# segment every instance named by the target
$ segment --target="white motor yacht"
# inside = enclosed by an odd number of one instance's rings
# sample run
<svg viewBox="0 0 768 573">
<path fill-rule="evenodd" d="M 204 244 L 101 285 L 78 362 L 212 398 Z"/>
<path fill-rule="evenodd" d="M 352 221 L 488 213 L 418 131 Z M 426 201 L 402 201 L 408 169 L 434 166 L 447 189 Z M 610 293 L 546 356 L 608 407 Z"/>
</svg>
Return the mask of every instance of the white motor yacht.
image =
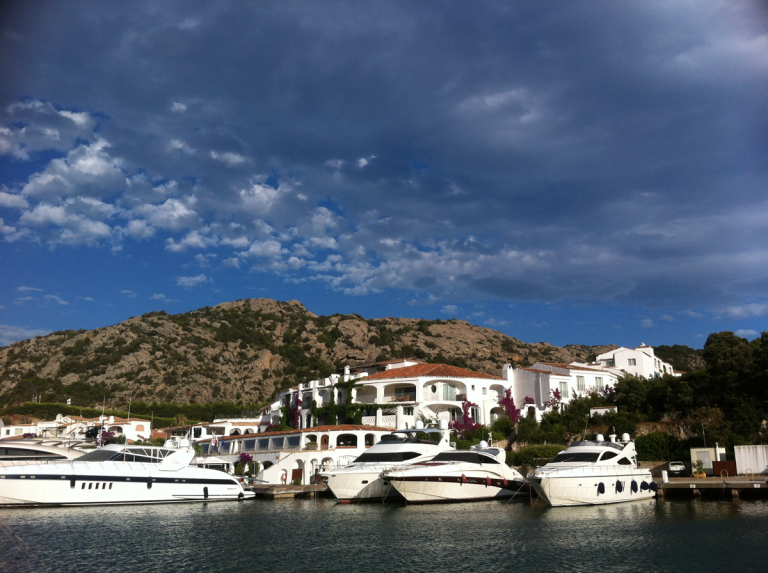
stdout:
<svg viewBox="0 0 768 573">
<path fill-rule="evenodd" d="M 388 435 L 382 436 L 381 440 L 358 457 L 350 464 L 344 467 L 320 472 L 319 477 L 329 488 L 335 497 L 342 503 L 367 500 L 380 500 L 390 497 L 400 497 L 395 490 L 383 482 L 380 476 L 383 471 L 410 463 L 429 460 L 441 452 L 454 449 L 449 442 L 449 432 L 446 421 L 441 421 L 441 429 L 419 427 L 411 429 L 397 430 Z M 419 433 L 436 433 L 441 434 L 439 442 L 417 438 Z M 420 422 L 416 426 L 423 426 Z"/>
<path fill-rule="evenodd" d="M 621 442 L 616 442 L 616 435 L 609 436 L 610 441 L 604 441 L 603 436 L 598 434 L 596 441 L 581 441 L 572 443 L 567 449 L 561 452 L 547 464 L 528 476 L 532 487 L 539 497 L 552 506 L 568 506 L 608 504 L 653 498 L 657 489 L 657 484 L 653 481 L 650 470 L 638 468 L 636 449 L 628 434 L 623 434 Z"/>
<path fill-rule="evenodd" d="M 479 448 L 462 451 L 456 450 L 443 452 L 428 461 L 413 463 L 388 470 L 382 473 L 382 479 L 385 484 L 389 484 L 410 503 L 480 501 L 510 498 L 518 494 L 525 488 L 525 479 L 520 473 L 506 465 L 506 452 L 499 448 L 489 447 L 482 441 Z"/>
<path fill-rule="evenodd" d="M 255 497 L 253 492 L 246 492 L 235 478 L 219 471 L 201 468 L 195 465 L 195 452 L 187 440 L 175 441 L 168 440 L 164 447 L 110 444 L 70 461 L 0 467 L 0 505 L 25 506 L 56 505 L 101 505 L 233 500 Z"/>
</svg>

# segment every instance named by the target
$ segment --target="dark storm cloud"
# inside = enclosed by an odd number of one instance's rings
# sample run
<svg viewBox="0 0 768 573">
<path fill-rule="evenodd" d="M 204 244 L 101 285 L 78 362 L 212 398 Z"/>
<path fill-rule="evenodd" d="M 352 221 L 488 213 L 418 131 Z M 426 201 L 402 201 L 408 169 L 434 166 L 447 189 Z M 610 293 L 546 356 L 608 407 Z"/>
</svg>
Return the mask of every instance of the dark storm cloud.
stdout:
<svg viewBox="0 0 768 573">
<path fill-rule="evenodd" d="M 93 244 L 115 228 L 110 241 L 152 237 L 156 227 L 178 233 L 166 238 L 170 251 L 231 246 L 230 266 L 268 260 L 272 270 L 303 280 L 310 277 L 355 294 L 395 287 L 456 295 L 546 301 L 571 299 L 685 307 L 744 305 L 767 296 L 759 281 L 768 262 L 765 211 L 768 51 L 765 11 L 751 2 L 538 3 L 476 2 L 133 3 L 126 5 L 77 2 L 6 6 L 0 98 L 5 109 L 26 100 L 86 114 L 95 126 L 64 163 L 41 166 L 37 188 L 24 181 L 5 182 L 29 199 L 47 200 L 51 207 L 32 206 L 16 220 L 6 216 L 7 235 L 19 241 L 24 223 L 69 225 L 65 242 Z M 112 193 L 116 185 L 126 189 L 117 199 L 101 196 L 120 210 L 88 204 L 102 215 L 94 217 L 64 197 L 80 193 L 92 197 L 99 184 Z M 76 166 L 77 153 L 99 163 L 98 177 Z M 49 182 L 56 173 L 70 186 L 67 194 Z"/>
</svg>

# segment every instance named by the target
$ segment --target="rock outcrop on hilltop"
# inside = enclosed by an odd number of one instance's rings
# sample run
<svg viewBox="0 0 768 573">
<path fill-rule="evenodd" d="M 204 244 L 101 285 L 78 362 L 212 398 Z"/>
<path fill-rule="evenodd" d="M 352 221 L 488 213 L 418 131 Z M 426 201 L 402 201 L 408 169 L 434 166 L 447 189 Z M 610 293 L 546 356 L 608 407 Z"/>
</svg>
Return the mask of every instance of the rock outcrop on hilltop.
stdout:
<svg viewBox="0 0 768 573">
<path fill-rule="evenodd" d="M 155 311 L 115 325 L 88 331 L 60 331 L 0 348 L 0 406 L 27 401 L 36 395 L 49 402 L 74 398 L 73 403 L 101 405 L 104 395 L 110 407 L 124 407 L 129 399 L 150 401 L 173 401 L 178 403 L 228 401 L 246 404 L 268 401 L 276 391 L 313 378 L 327 376 L 348 364 L 353 367 L 393 358 L 411 358 L 427 362 L 447 363 L 497 375 L 506 362 L 529 366 L 537 361 L 566 362 L 585 360 L 616 346 L 593 347 L 573 345 L 562 348 L 543 343 L 527 344 L 494 330 L 477 326 L 459 320 L 435 321 L 404 318 L 366 319 L 358 315 L 316 316 L 297 301 L 282 302 L 269 299 L 246 299 L 175 315 Z"/>
</svg>

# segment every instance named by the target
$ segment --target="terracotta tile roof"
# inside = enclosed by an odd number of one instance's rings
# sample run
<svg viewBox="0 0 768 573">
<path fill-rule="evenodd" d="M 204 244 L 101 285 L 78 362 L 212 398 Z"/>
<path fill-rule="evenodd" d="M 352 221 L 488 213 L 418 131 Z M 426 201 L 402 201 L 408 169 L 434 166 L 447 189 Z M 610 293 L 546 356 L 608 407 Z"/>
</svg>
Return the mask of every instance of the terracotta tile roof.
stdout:
<svg viewBox="0 0 768 573">
<path fill-rule="evenodd" d="M 329 425 L 316 427 L 259 433 L 224 436 L 218 436 L 219 439 L 240 439 L 245 438 L 247 439 L 269 437 L 302 433 L 328 432 L 333 431 L 379 431 L 392 432 L 393 428 L 388 428 L 372 426 L 344 424 L 345 425 Z M 202 440 L 202 442 L 207 442 L 211 440 Z"/>
<path fill-rule="evenodd" d="M 595 367 L 577 366 L 568 364 L 560 363 L 544 363 L 540 363 L 543 364 L 554 367 L 572 370 L 582 370 L 592 372 L 606 372 L 603 370 Z"/>
<path fill-rule="evenodd" d="M 445 364 L 429 364 L 421 363 L 416 365 L 384 371 L 359 379 L 363 383 L 369 380 L 378 380 L 397 379 L 422 377 L 476 378 L 500 380 L 506 380 L 501 377 L 473 371 Z"/>
</svg>

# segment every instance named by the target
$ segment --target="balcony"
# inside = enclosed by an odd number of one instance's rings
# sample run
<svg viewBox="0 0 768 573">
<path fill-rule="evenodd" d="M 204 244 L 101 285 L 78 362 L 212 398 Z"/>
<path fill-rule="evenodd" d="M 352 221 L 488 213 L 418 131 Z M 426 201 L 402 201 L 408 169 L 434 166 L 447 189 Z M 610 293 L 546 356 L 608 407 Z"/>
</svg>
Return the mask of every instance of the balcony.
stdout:
<svg viewBox="0 0 768 573">
<path fill-rule="evenodd" d="M 385 401 L 388 397 L 390 402 L 415 402 L 416 398 L 416 392 L 398 392 L 393 396 L 385 397 Z"/>
</svg>

